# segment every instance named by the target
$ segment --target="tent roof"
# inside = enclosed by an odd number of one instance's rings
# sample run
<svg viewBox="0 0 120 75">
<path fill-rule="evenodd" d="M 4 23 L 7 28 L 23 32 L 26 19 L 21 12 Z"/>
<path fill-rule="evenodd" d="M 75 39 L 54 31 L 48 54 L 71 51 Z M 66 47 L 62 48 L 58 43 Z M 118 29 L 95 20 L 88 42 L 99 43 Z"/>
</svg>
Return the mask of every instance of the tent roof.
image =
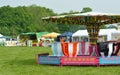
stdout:
<svg viewBox="0 0 120 75">
<path fill-rule="evenodd" d="M 39 38 L 43 35 L 48 34 L 48 32 L 38 32 L 40 33 L 36 33 L 37 38 Z"/>
<path fill-rule="evenodd" d="M 4 35 L 0 34 L 0 38 L 1 37 Z"/>
<path fill-rule="evenodd" d="M 1 36 L 0 38 L 11 38 L 8 36 Z"/>
<path fill-rule="evenodd" d="M 72 36 L 74 34 L 71 32 L 66 32 L 58 36 L 62 37 L 63 35 L 63 37 L 66 36 Z"/>
<path fill-rule="evenodd" d="M 120 34 L 120 31 L 118 30 L 113 32 L 111 33 L 113 34 Z"/>
<path fill-rule="evenodd" d="M 118 31 L 115 29 L 100 29 L 99 35 L 105 35 L 116 32 Z M 88 36 L 88 34 L 87 30 L 79 30 L 72 35 L 73 37 L 78 36 Z"/>
<path fill-rule="evenodd" d="M 59 35 L 61 34 L 54 32 L 52 32 L 44 35 L 42 35 L 42 37 L 47 38 L 55 38 Z"/>
<path fill-rule="evenodd" d="M 41 37 L 43 35 L 47 34 L 49 32 L 30 32 L 26 33 L 19 34 L 21 35 L 36 35 L 37 38 Z"/>
</svg>

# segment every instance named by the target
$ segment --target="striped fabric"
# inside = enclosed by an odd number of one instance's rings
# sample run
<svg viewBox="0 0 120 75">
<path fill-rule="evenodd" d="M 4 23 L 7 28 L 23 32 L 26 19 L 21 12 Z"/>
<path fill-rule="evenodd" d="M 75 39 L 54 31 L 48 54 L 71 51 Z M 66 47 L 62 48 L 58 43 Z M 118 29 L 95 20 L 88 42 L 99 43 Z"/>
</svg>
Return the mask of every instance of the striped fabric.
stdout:
<svg viewBox="0 0 120 75">
<path fill-rule="evenodd" d="M 105 46 L 97 45 L 100 46 L 99 48 L 100 50 L 99 50 L 102 57 L 105 57 L 105 56 L 110 57 L 113 56 L 113 55 L 116 56 L 118 54 L 119 51 L 118 44 L 114 44 L 114 42 L 109 42 L 107 43 L 107 48 L 106 48 L 102 50 L 102 47 L 104 47 Z M 103 44 L 104 45 L 104 44 Z M 100 48 L 101 48 L 101 49 Z"/>
<path fill-rule="evenodd" d="M 61 43 L 59 42 L 53 42 L 52 45 L 51 49 L 52 48 L 53 55 L 56 56 L 63 56 L 61 45 Z"/>
<path fill-rule="evenodd" d="M 113 50 L 113 43 L 109 43 L 108 46 L 109 50 L 108 55 L 109 58 L 112 54 Z"/>
<path fill-rule="evenodd" d="M 65 56 L 72 57 L 77 56 L 78 52 L 78 43 L 77 42 L 73 42 L 69 43 L 67 42 L 63 42 L 61 43 L 62 47 L 62 51 Z"/>
<path fill-rule="evenodd" d="M 89 48 L 90 56 L 101 56 L 99 54 L 97 45 L 90 45 Z"/>
<path fill-rule="evenodd" d="M 89 51 L 89 44 L 90 46 L 89 42 L 79 42 L 78 45 L 79 43 L 78 48 L 79 50 L 78 55 L 89 55 L 90 54 Z"/>
</svg>

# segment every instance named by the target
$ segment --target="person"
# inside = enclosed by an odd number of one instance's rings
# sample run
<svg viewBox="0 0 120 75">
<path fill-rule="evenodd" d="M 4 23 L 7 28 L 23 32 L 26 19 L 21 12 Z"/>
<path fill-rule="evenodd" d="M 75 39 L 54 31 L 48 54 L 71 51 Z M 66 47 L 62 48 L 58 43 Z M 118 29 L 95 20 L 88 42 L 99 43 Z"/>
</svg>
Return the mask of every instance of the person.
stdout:
<svg viewBox="0 0 120 75">
<path fill-rule="evenodd" d="M 117 55 L 119 51 L 120 47 L 120 39 L 119 39 L 114 43 L 113 44 L 113 54 L 111 55 Z"/>
<path fill-rule="evenodd" d="M 64 42 L 64 38 L 60 37 L 60 42 Z"/>
<path fill-rule="evenodd" d="M 100 55 L 104 57 L 104 55 L 109 57 L 112 56 L 117 56 L 119 52 L 120 46 L 120 39 L 116 40 L 118 41 L 114 41 L 102 42 L 97 43 L 98 45 L 98 49 L 100 53 Z"/>
<path fill-rule="evenodd" d="M 102 57 L 107 56 L 108 56 L 109 49 L 108 44 L 110 43 L 106 42 L 98 42 L 97 45 L 98 45 L 98 49 L 99 53 Z"/>
<path fill-rule="evenodd" d="M 42 42 L 42 38 L 41 40 L 40 38 L 39 45 L 42 46 L 43 40 Z"/>
<path fill-rule="evenodd" d="M 120 43 L 120 39 L 119 39 L 114 43 L 119 44 Z"/>
<path fill-rule="evenodd" d="M 70 38 L 71 37 L 67 36 L 65 42 L 70 42 Z"/>
</svg>

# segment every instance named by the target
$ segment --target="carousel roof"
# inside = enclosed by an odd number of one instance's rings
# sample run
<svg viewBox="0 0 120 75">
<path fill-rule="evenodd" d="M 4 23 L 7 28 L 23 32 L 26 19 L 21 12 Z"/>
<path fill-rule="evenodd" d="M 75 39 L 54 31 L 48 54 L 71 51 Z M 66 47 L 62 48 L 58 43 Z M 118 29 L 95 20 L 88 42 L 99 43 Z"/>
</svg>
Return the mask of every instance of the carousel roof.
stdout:
<svg viewBox="0 0 120 75">
<path fill-rule="evenodd" d="M 88 12 L 79 14 L 74 14 L 72 15 L 81 16 L 101 16 L 105 15 L 112 16 L 120 15 L 120 14 L 107 13 L 95 12 Z"/>
<path fill-rule="evenodd" d="M 65 15 L 53 16 L 45 17 L 41 19 L 43 19 L 56 18 L 71 17 L 74 16 L 105 16 L 103 15 L 110 16 L 120 16 L 120 14 L 107 13 L 95 12 L 87 12 L 85 13 L 75 14 Z"/>
<path fill-rule="evenodd" d="M 87 13 L 73 14 L 68 15 L 54 16 L 47 17 L 41 18 L 44 20 L 54 22 L 65 24 L 80 24 L 78 25 L 82 24 L 80 25 L 86 25 L 95 24 L 95 23 L 100 25 L 107 24 L 119 23 L 120 21 L 120 14 L 106 13 L 92 12 L 87 12 Z"/>
</svg>

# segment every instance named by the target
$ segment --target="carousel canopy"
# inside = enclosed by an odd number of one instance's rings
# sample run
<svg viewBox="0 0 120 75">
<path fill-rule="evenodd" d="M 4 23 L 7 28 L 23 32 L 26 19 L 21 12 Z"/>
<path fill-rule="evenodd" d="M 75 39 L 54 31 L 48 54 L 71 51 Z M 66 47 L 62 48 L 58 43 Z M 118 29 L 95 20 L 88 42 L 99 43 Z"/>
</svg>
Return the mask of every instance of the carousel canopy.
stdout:
<svg viewBox="0 0 120 75">
<path fill-rule="evenodd" d="M 120 14 L 105 13 L 93 12 L 86 12 L 88 13 L 74 14 L 68 15 L 56 16 L 46 17 L 42 18 L 43 20 L 55 22 L 65 24 L 77 24 L 86 25 L 95 23 L 100 25 L 103 24 L 101 25 L 105 24 L 109 24 L 116 23 L 120 22 Z"/>
<path fill-rule="evenodd" d="M 72 24 L 76 25 L 74 24 L 79 25 L 85 25 L 87 29 L 88 34 L 90 38 L 88 39 L 90 39 L 90 43 L 94 45 L 96 45 L 96 44 L 98 37 L 100 26 L 103 25 L 107 24 L 120 23 L 120 14 L 115 14 L 105 13 L 91 12 L 86 12 L 88 13 L 73 14 L 69 15 L 55 16 L 48 17 L 42 18 L 43 20 L 48 21 L 59 23 L 64 24 L 70 24 L 74 25 Z"/>
<path fill-rule="evenodd" d="M 61 37 L 72 36 L 73 33 L 71 32 L 66 32 L 60 35 L 58 36 Z"/>
</svg>

